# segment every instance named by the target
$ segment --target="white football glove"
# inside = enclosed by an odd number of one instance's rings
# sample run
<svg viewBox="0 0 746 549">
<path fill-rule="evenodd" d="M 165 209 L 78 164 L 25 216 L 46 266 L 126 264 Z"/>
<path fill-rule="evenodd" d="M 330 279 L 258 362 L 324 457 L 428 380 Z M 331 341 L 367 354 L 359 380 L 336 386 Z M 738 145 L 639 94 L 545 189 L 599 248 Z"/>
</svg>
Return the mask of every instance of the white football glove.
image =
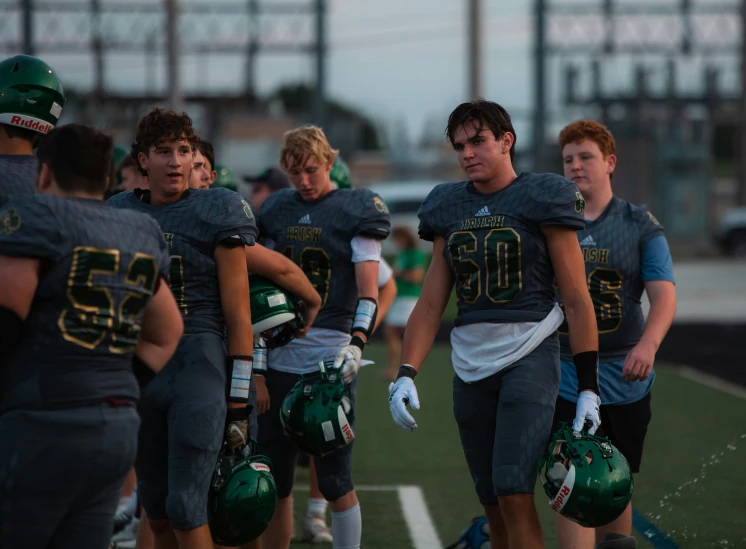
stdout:
<svg viewBox="0 0 746 549">
<path fill-rule="evenodd" d="M 396 424 L 412 433 L 417 428 L 417 424 L 407 409 L 407 403 L 414 410 L 420 410 L 420 405 L 418 395 L 414 382 L 410 377 L 403 376 L 389 385 L 389 401 L 390 411 L 393 419 Z"/>
<path fill-rule="evenodd" d="M 573 425 L 573 431 L 578 432 L 582 432 L 586 421 L 590 421 L 592 425 L 588 430 L 588 434 L 594 434 L 601 424 L 600 413 L 599 408 L 601 404 L 600 398 L 594 391 L 586 390 L 579 393 L 576 409 L 576 416 Z"/>
<path fill-rule="evenodd" d="M 345 384 L 351 383 L 357 375 L 361 365 L 362 348 L 354 345 L 347 345 L 338 352 L 333 367 L 339 369 L 341 368 L 340 376 Z"/>
</svg>

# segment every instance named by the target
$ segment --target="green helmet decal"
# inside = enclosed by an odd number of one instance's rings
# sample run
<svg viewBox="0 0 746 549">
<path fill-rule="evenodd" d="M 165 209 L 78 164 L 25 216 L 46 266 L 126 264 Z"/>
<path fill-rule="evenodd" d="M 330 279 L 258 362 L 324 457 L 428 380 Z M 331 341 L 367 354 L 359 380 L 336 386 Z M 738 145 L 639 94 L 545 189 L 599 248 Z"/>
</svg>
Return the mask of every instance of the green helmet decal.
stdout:
<svg viewBox="0 0 746 549">
<path fill-rule="evenodd" d="M 277 491 L 275 482 L 271 473 L 271 463 L 269 459 L 261 455 L 249 457 L 242 455 L 237 458 L 219 457 L 212 479 L 208 501 L 208 521 L 213 540 L 216 544 L 233 547 L 245 544 L 256 539 L 266 530 L 273 516 L 277 503 Z"/>
<path fill-rule="evenodd" d="M 330 179 L 333 187 L 340 189 L 347 189 L 351 188 L 351 184 L 349 167 L 347 165 L 338 154 L 333 164 L 330 174 Z"/>
<path fill-rule="evenodd" d="M 281 421 L 285 435 L 298 449 L 305 453 L 316 456 L 322 456 L 334 451 L 352 442 L 355 437 L 352 425 L 355 421 L 351 403 L 349 389 L 345 387 L 337 369 L 330 369 L 333 361 L 319 363 L 321 372 L 302 376 L 283 401 L 280 412 Z"/>
<path fill-rule="evenodd" d="M 227 168 L 223 166 L 216 166 L 215 169 L 217 173 L 217 176 L 215 180 L 212 184 L 212 187 L 222 187 L 227 188 L 234 191 L 237 191 L 237 185 L 236 180 L 232 172 Z"/>
<path fill-rule="evenodd" d="M 296 330 L 303 327 L 305 323 L 299 302 L 293 295 L 264 277 L 252 273 L 249 278 L 251 315 L 252 319 L 252 327 L 255 334 L 260 335 L 265 342 L 268 349 L 276 348 L 286 344 L 294 338 Z"/>
<path fill-rule="evenodd" d="M 57 125 L 65 101 L 63 88 L 56 74 L 51 67 L 38 58 L 25 55 L 16 55 L 0 62 L 0 123 L 32 130 L 45 135 Z"/>
<path fill-rule="evenodd" d="M 593 528 L 611 523 L 622 514 L 631 500 L 633 491 L 633 479 L 628 463 L 622 454 L 605 438 L 584 433 L 574 433 L 570 425 L 563 423 L 552 438 L 547 451 L 540 460 L 540 478 L 553 510 L 584 527 Z"/>
</svg>

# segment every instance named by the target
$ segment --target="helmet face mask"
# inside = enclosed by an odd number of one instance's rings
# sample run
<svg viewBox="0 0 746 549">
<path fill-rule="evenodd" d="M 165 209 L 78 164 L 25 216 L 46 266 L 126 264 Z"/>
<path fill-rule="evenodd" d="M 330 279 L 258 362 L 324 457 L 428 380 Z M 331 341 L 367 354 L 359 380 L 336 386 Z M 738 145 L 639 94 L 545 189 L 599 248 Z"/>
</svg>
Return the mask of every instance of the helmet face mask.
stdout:
<svg viewBox="0 0 746 549">
<path fill-rule="evenodd" d="M 213 540 L 216 544 L 233 547 L 245 544 L 258 538 L 267 528 L 276 508 L 277 496 L 276 486 L 271 473 L 271 463 L 269 459 L 260 455 L 250 457 L 242 453 L 237 457 L 219 456 L 211 482 L 208 503 L 208 521 Z"/>
<path fill-rule="evenodd" d="M 252 326 L 254 333 L 262 338 L 269 349 L 280 347 L 294 339 L 296 331 L 304 326 L 305 322 L 302 313 L 302 306 L 292 294 L 262 276 L 252 274 L 249 278 L 251 301 L 251 308 Z"/>
<path fill-rule="evenodd" d="M 633 489 L 633 478 L 626 459 L 606 438 L 599 437 L 586 433 L 574 433 L 568 424 L 562 424 L 551 440 L 547 451 L 540 461 L 540 478 L 553 510 L 584 527 L 593 528 L 611 523 L 622 514 L 631 500 Z"/>
<path fill-rule="evenodd" d="M 330 369 L 333 361 L 320 364 L 321 372 L 302 376 L 283 401 L 280 414 L 283 431 L 292 444 L 305 453 L 316 456 L 322 456 L 339 449 L 352 442 L 355 436 L 352 426 L 354 419 L 349 390 L 344 384 L 337 369 Z"/>
<path fill-rule="evenodd" d="M 65 102 L 63 87 L 51 67 L 38 58 L 25 55 L 17 55 L 0 62 L 0 123 L 27 129 L 43 134 L 49 133 L 57 124 Z"/>
</svg>

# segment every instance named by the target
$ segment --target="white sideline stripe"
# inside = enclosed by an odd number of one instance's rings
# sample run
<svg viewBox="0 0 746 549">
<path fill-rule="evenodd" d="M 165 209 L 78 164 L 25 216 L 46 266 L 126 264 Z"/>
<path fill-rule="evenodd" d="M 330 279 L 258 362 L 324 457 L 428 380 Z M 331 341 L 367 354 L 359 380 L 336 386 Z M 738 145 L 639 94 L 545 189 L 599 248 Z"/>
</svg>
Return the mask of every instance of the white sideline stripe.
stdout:
<svg viewBox="0 0 746 549">
<path fill-rule="evenodd" d="M 409 531 L 411 539 L 415 549 L 442 549 L 442 544 L 439 538 L 426 504 L 423 492 L 419 486 L 399 486 L 398 493 L 402 509 Z"/>
<path fill-rule="evenodd" d="M 677 367 L 673 370 L 683 377 L 695 382 L 720 391 L 740 398 L 746 399 L 746 390 L 740 386 L 726 381 L 718 377 L 707 374 L 692 368 L 683 367 Z"/>
<path fill-rule="evenodd" d="M 394 491 L 398 493 L 400 503 L 414 549 L 443 549 L 442 545 L 427 507 L 423 492 L 419 486 L 401 485 L 355 485 L 355 491 L 380 492 Z M 308 491 L 308 485 L 294 487 L 294 490 L 303 491 Z"/>
</svg>

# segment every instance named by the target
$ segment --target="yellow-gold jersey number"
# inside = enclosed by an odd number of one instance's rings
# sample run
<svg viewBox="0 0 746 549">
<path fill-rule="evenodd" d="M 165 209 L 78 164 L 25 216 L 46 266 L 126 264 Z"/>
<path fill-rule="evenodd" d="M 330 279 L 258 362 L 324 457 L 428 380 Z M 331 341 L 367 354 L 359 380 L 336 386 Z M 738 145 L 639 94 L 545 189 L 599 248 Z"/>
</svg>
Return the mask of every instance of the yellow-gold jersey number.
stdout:
<svg viewBox="0 0 746 549">
<path fill-rule="evenodd" d="M 623 279 L 618 270 L 598 267 L 592 270 L 587 277 L 588 288 L 594 307 L 597 324 L 598 333 L 602 334 L 616 331 L 620 327 L 623 317 L 622 300 L 617 291 L 622 289 Z M 560 334 L 568 334 L 568 326 L 566 318 L 559 329 Z"/>
<path fill-rule="evenodd" d="M 451 234 L 448 241 L 448 248 L 456 278 L 456 293 L 459 300 L 468 304 L 475 304 L 484 291 L 488 299 L 494 303 L 508 303 L 518 296 L 522 288 L 521 255 L 521 236 L 512 228 L 491 229 L 482 240 L 482 251 L 479 250 L 479 239 L 473 231 L 458 231 Z"/>
<path fill-rule="evenodd" d="M 108 335 L 112 336 L 108 351 L 120 354 L 133 351 L 140 328 L 139 322 L 153 292 L 158 271 L 155 258 L 149 254 L 137 253 L 127 267 L 125 283 L 131 289 L 117 306 L 109 287 L 94 285 L 94 275 L 116 275 L 120 268 L 120 250 L 102 249 L 90 247 L 75 247 L 66 292 L 71 307 L 63 310 L 58 319 L 58 326 L 65 340 L 89 349 L 95 349 Z"/>
<path fill-rule="evenodd" d="M 329 256 L 324 249 L 316 247 L 306 247 L 302 249 L 299 255 L 299 261 L 295 261 L 294 247 L 287 244 L 282 253 L 292 261 L 298 264 L 316 290 L 319 294 L 322 300 L 321 309 L 325 307 L 328 297 L 331 275 L 331 265 Z"/>
</svg>

